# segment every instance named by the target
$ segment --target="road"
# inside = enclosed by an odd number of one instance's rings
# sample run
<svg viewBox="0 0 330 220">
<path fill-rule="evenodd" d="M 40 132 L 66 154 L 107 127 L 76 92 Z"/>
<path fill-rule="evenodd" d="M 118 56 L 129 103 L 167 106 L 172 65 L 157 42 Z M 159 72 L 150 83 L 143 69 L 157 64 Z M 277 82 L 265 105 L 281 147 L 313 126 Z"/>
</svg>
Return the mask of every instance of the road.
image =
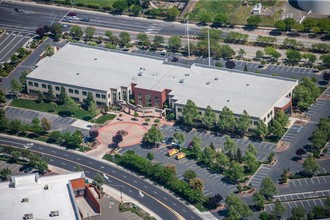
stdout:
<svg viewBox="0 0 330 220">
<path fill-rule="evenodd" d="M 47 158 L 49 159 L 49 164 L 68 170 L 72 170 L 78 164 L 83 168 L 87 177 L 93 179 L 96 173 L 103 173 L 109 177 L 109 180 L 105 183 L 110 186 L 122 186 L 123 193 L 135 199 L 148 208 L 159 215 L 163 219 L 179 219 L 179 217 L 176 213 L 180 215 L 185 219 L 201 219 L 198 215 L 180 201 L 161 189 L 124 170 L 108 164 L 109 163 L 98 161 L 74 152 L 57 147 L 52 147 L 51 145 L 44 143 L 39 143 L 35 142 L 31 150 L 41 153 Z M 0 134 L 1 139 L 0 144 L 15 146 L 20 148 L 25 144 L 32 141 L 16 137 L 7 136 Z M 140 192 L 144 195 L 142 197 Z"/>
<path fill-rule="evenodd" d="M 1 27 L 11 30 L 19 30 L 30 32 L 35 32 L 36 28 L 45 25 L 49 25 L 53 22 L 59 22 L 70 9 L 71 8 L 58 7 L 46 5 L 41 5 L 33 3 L 11 2 L 2 2 L 0 5 L 0 27 Z M 90 18 L 90 22 L 77 22 L 83 24 L 105 29 L 127 31 L 131 33 L 137 33 L 144 32 L 150 35 L 163 35 L 167 36 L 178 35 L 185 35 L 186 31 L 186 25 L 178 22 L 169 22 L 153 19 L 138 18 L 134 17 L 112 15 L 105 13 L 82 10 L 74 9 L 80 18 L 85 17 Z M 249 35 L 248 41 L 255 41 L 258 35 L 268 35 L 268 31 L 262 31 L 258 30 L 254 31 L 245 31 L 242 29 L 224 29 L 224 33 L 231 31 L 238 31 Z M 306 46 L 308 46 L 319 41 L 316 39 L 296 38 Z M 202 27 L 191 24 L 189 29 L 190 29 L 190 36 L 198 35 L 199 31 Z M 277 43 L 281 44 L 286 37 L 287 36 L 278 36 L 277 39 L 278 39 Z M 13 9 L 17 7 L 23 11 L 18 13 Z"/>
</svg>

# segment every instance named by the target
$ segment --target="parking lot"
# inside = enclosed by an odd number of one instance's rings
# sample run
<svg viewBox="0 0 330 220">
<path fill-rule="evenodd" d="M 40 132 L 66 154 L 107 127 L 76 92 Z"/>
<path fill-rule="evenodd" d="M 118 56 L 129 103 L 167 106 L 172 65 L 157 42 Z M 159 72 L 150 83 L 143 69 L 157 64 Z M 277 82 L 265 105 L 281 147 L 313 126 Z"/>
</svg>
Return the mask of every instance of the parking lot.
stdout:
<svg viewBox="0 0 330 220">
<path fill-rule="evenodd" d="M 292 78 L 299 79 L 303 77 L 309 77 L 314 76 L 319 77 L 314 73 L 314 69 L 310 68 L 300 67 L 294 67 L 279 65 L 275 65 L 271 64 L 264 67 L 260 67 L 258 62 L 250 62 L 237 60 L 233 60 L 235 64 L 234 69 L 243 71 L 245 66 L 246 65 L 249 72 L 258 72 L 269 75 L 279 76 Z M 185 57 L 180 54 L 176 53 L 169 52 L 162 56 L 160 51 L 156 51 L 142 50 L 137 49 L 130 52 L 141 55 L 155 57 L 161 57 L 166 58 L 170 61 L 172 61 L 174 57 L 178 58 L 177 63 L 192 65 L 193 63 L 197 63 L 205 65 L 209 65 L 209 59 L 204 57 L 196 57 L 195 60 L 189 60 Z M 226 61 L 221 58 L 219 60 L 211 58 L 210 63 L 211 66 L 215 66 L 217 62 L 221 62 L 224 67 Z"/>
<path fill-rule="evenodd" d="M 282 202 L 292 201 L 297 200 L 314 199 L 322 197 L 325 197 L 330 196 L 330 189 L 328 190 L 324 190 L 307 192 L 297 193 L 292 194 L 288 194 L 278 195 L 274 196 L 274 199 L 278 199 Z"/>
<path fill-rule="evenodd" d="M 320 206 L 324 207 L 326 198 L 319 198 L 315 199 L 311 199 L 292 201 L 286 202 L 282 202 L 283 206 L 287 209 L 286 210 L 283 217 L 287 217 L 291 216 L 292 210 L 292 208 L 297 207 L 303 207 L 305 211 L 306 214 L 310 212 L 314 206 Z M 271 213 L 274 209 L 274 205 L 273 203 L 271 204 L 266 204 L 265 207 L 265 211 L 269 213 Z"/>
<path fill-rule="evenodd" d="M 325 100 L 318 99 L 316 102 L 305 111 L 305 115 L 310 117 L 314 115 L 322 109 L 324 108 L 327 103 L 327 101 Z M 330 90 L 328 90 L 326 91 L 330 93 Z"/>
<path fill-rule="evenodd" d="M 9 176 L 18 175 L 25 174 L 25 172 L 21 171 L 19 171 L 22 166 L 22 165 L 14 163 L 8 163 L 4 161 L 0 161 L 0 169 L 7 168 L 11 170 L 11 175 Z M 36 171 L 34 170 L 36 169 L 32 169 L 32 170 L 27 173 L 30 173 Z"/>
<path fill-rule="evenodd" d="M 7 62 L 10 58 L 16 51 L 16 50 L 27 42 L 30 38 L 34 36 L 34 34 L 28 33 L 24 33 L 17 31 L 8 31 L 0 37 L 0 63 L 2 63 Z"/>
<path fill-rule="evenodd" d="M 39 118 L 40 120 L 44 117 L 48 119 L 51 122 L 52 126 L 52 130 L 66 131 L 70 132 L 74 132 L 78 127 L 82 131 L 84 135 L 88 134 L 89 129 L 88 125 L 92 125 L 92 123 L 90 123 L 80 120 L 69 117 L 62 117 L 54 114 L 42 112 L 39 112 L 31 110 L 17 108 L 8 106 L 5 110 L 5 112 L 6 116 L 10 119 L 18 119 L 23 122 L 26 123 L 31 123 L 32 119 L 35 118 Z"/>
<path fill-rule="evenodd" d="M 175 159 L 174 156 L 170 157 L 167 156 L 167 151 L 168 149 L 164 146 L 157 149 L 150 149 L 152 150 L 141 148 L 140 146 L 131 147 L 123 148 L 118 153 L 123 153 L 129 150 L 134 150 L 138 154 L 144 157 L 146 157 L 149 152 L 153 153 L 154 157 L 154 160 L 163 164 L 173 164 L 176 166 L 177 176 L 179 179 L 183 179 L 183 174 L 186 170 L 190 169 L 195 171 L 196 175 L 204 181 L 204 195 L 209 196 L 219 193 L 223 196 L 226 196 L 232 192 L 236 191 L 236 186 L 229 183 L 223 181 L 223 175 L 219 174 L 212 173 L 205 167 L 197 165 L 196 161 L 185 158 L 178 160 Z"/>
<path fill-rule="evenodd" d="M 281 140 L 289 143 L 293 141 L 296 137 L 297 134 L 301 132 L 301 129 L 304 127 L 296 124 L 295 124 L 288 129 L 288 130 L 283 136 Z"/>
<path fill-rule="evenodd" d="M 226 139 L 227 135 L 212 134 L 210 132 L 204 131 L 198 131 L 195 129 L 190 130 L 192 131 L 187 132 L 180 130 L 180 132 L 184 133 L 186 137 L 185 144 L 184 142 L 182 146 L 186 148 L 188 145 L 192 140 L 194 136 L 201 138 L 203 146 L 203 148 L 210 145 L 211 143 L 212 142 L 216 149 L 220 148 L 220 149 L 224 150 L 223 146 Z M 249 144 L 253 144 L 256 148 L 258 152 L 257 157 L 259 161 L 266 161 L 270 152 L 274 152 L 276 149 L 276 144 L 267 142 L 258 142 L 252 141 L 248 139 L 236 138 L 232 138 L 236 143 L 238 147 L 242 150 L 243 156 Z M 163 125 L 159 128 L 163 133 L 165 137 L 172 137 L 175 132 L 175 128 L 173 126 L 167 125 Z"/>
</svg>

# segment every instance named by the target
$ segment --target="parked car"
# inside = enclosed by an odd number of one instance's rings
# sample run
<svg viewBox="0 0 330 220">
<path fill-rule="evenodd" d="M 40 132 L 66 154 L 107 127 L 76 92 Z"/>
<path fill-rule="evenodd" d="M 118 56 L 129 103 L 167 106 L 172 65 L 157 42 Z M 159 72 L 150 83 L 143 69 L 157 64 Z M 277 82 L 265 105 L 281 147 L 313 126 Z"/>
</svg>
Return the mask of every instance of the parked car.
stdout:
<svg viewBox="0 0 330 220">
<path fill-rule="evenodd" d="M 15 8 L 14 10 L 19 13 L 20 12 L 21 12 L 23 11 L 18 8 Z"/>
<path fill-rule="evenodd" d="M 23 147 L 27 149 L 28 149 L 34 146 L 34 143 L 28 143 L 23 146 Z"/>
<path fill-rule="evenodd" d="M 29 166 L 27 165 L 22 165 L 19 170 L 20 172 L 24 172 L 24 170 Z"/>
<path fill-rule="evenodd" d="M 71 11 L 69 12 L 68 12 L 67 16 L 77 16 L 77 13 Z"/>
<path fill-rule="evenodd" d="M 85 22 L 89 22 L 91 20 L 87 17 L 83 17 L 85 18 L 81 18 L 80 20 Z"/>
<path fill-rule="evenodd" d="M 172 137 L 168 137 L 165 143 L 167 144 L 171 144 L 173 140 L 173 138 Z"/>
<path fill-rule="evenodd" d="M 188 144 L 187 149 L 192 149 L 192 146 L 193 142 L 192 141 Z"/>
<path fill-rule="evenodd" d="M 24 173 L 28 173 L 32 171 L 33 169 L 34 168 L 30 166 L 28 167 L 24 170 Z"/>
<path fill-rule="evenodd" d="M 162 55 L 166 55 L 167 54 L 167 50 L 162 50 L 160 54 Z"/>
</svg>

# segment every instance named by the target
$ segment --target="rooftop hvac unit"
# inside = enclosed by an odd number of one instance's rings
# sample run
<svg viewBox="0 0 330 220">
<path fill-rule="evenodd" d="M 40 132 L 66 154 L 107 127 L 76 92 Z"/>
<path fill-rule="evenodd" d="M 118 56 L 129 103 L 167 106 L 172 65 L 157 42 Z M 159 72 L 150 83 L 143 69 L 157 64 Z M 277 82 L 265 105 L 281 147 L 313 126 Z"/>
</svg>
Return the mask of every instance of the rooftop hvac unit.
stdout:
<svg viewBox="0 0 330 220">
<path fill-rule="evenodd" d="M 23 198 L 21 201 L 22 203 L 27 202 L 29 202 L 29 199 L 27 198 Z"/>
<path fill-rule="evenodd" d="M 33 214 L 31 213 L 27 214 L 25 214 L 23 218 L 25 220 L 33 219 Z"/>
<path fill-rule="evenodd" d="M 187 73 L 183 75 L 187 76 L 191 76 L 191 74 Z"/>
<path fill-rule="evenodd" d="M 211 82 L 207 82 L 206 85 L 211 85 Z"/>
<path fill-rule="evenodd" d="M 50 214 L 51 217 L 54 217 L 59 216 L 59 211 L 57 210 L 53 211 L 51 211 Z"/>
<path fill-rule="evenodd" d="M 219 78 L 217 77 L 215 77 L 214 80 L 219 80 Z"/>
<path fill-rule="evenodd" d="M 48 190 L 49 189 L 48 185 L 45 185 L 44 188 L 44 190 Z"/>
<path fill-rule="evenodd" d="M 184 79 L 180 79 L 179 83 L 184 83 Z"/>
</svg>

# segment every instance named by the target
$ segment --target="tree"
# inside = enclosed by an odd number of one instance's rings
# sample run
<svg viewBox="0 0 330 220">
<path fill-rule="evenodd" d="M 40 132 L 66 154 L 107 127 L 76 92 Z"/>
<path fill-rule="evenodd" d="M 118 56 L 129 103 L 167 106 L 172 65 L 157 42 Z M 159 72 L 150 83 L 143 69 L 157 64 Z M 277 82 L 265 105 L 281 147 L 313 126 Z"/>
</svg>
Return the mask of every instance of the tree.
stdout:
<svg viewBox="0 0 330 220">
<path fill-rule="evenodd" d="M 242 57 L 243 59 L 243 57 L 246 53 L 246 51 L 245 50 L 241 48 L 238 52 L 238 53 L 241 59 Z"/>
<path fill-rule="evenodd" d="M 265 200 L 263 196 L 257 191 L 257 192 L 253 194 L 253 200 L 255 205 L 258 210 L 263 210 L 264 208 Z"/>
<path fill-rule="evenodd" d="M 178 144 L 182 145 L 184 143 L 185 139 L 185 135 L 183 133 L 179 132 L 175 132 L 173 136 L 176 140 L 178 143 Z"/>
<path fill-rule="evenodd" d="M 8 176 L 12 175 L 11 174 L 11 170 L 8 168 L 4 168 L 0 170 L 0 178 L 3 180 L 7 180 Z"/>
<path fill-rule="evenodd" d="M 250 153 L 254 155 L 255 156 L 256 156 L 258 152 L 257 151 L 256 147 L 251 143 L 250 142 L 246 151 L 246 153 Z"/>
<path fill-rule="evenodd" d="M 235 182 L 237 182 L 244 177 L 244 168 L 237 162 L 233 160 L 231 161 L 230 162 L 229 167 L 227 169 L 224 174 L 227 177 L 231 180 Z"/>
<path fill-rule="evenodd" d="M 274 159 L 275 155 L 275 153 L 273 152 L 271 152 L 268 157 L 267 159 L 269 163 L 272 163 Z"/>
<path fill-rule="evenodd" d="M 53 91 L 53 89 L 51 85 L 49 83 L 47 87 L 48 89 L 48 91 L 45 96 L 45 99 L 50 102 L 54 100 L 55 98 Z"/>
<path fill-rule="evenodd" d="M 153 126 L 152 126 L 144 136 L 143 139 L 143 141 L 149 144 L 151 144 L 155 146 L 156 142 L 160 142 L 164 139 L 163 135 L 159 129 L 157 127 Z"/>
<path fill-rule="evenodd" d="M 90 104 L 88 108 L 88 111 L 92 118 L 93 118 L 98 115 L 100 114 L 100 112 L 96 105 L 94 101 L 90 102 Z"/>
<path fill-rule="evenodd" d="M 80 39 L 82 37 L 83 33 L 83 32 L 80 26 L 77 25 L 73 25 L 70 29 L 70 35 L 75 38 Z"/>
<path fill-rule="evenodd" d="M 328 53 L 330 49 L 330 46 L 326 45 L 328 44 L 322 43 L 315 43 L 314 45 L 313 43 L 311 47 L 314 52 L 324 53 Z"/>
<path fill-rule="evenodd" d="M 306 29 L 310 31 L 311 29 L 317 26 L 317 22 L 315 18 L 308 17 L 304 19 L 302 23 L 302 24 L 304 27 Z"/>
<path fill-rule="evenodd" d="M 316 171 L 320 169 L 320 166 L 316 159 L 311 155 L 310 155 L 304 160 L 303 165 L 304 172 L 308 175 L 313 175 Z"/>
<path fill-rule="evenodd" d="M 67 96 L 66 91 L 64 86 L 62 85 L 60 90 L 59 101 L 59 102 L 64 103 Z"/>
<path fill-rule="evenodd" d="M 236 129 L 239 134 L 243 136 L 245 135 L 249 128 L 251 123 L 251 121 L 250 117 L 246 111 L 244 110 L 242 114 L 239 117 L 236 124 Z"/>
<path fill-rule="evenodd" d="M 114 143 L 117 147 L 119 143 L 123 141 L 123 136 L 122 132 L 118 131 L 116 133 L 112 138 L 113 143 Z"/>
<path fill-rule="evenodd" d="M 155 48 L 156 50 L 158 47 L 162 47 L 161 46 L 164 42 L 164 37 L 159 35 L 156 35 L 153 40 L 153 45 Z"/>
<path fill-rule="evenodd" d="M 257 15 L 254 15 L 250 16 L 247 20 L 247 24 L 250 26 L 257 27 L 258 25 L 261 21 L 261 17 Z"/>
<path fill-rule="evenodd" d="M 204 187 L 204 181 L 202 179 L 198 178 L 192 178 L 194 179 L 190 179 L 189 184 L 190 187 L 197 190 L 202 191 L 203 191 Z"/>
<path fill-rule="evenodd" d="M 47 132 L 51 130 L 51 123 L 47 118 L 43 117 L 41 120 L 41 125 L 43 132 Z"/>
<path fill-rule="evenodd" d="M 152 160 L 154 159 L 154 155 L 150 152 L 148 152 L 147 157 L 147 159 L 151 161 Z"/>
<path fill-rule="evenodd" d="M 180 12 L 177 7 L 172 7 L 166 10 L 166 18 L 169 20 L 175 20 L 175 19 L 180 13 Z"/>
<path fill-rule="evenodd" d="M 230 160 L 228 156 L 222 152 L 217 152 L 215 156 L 215 163 L 219 170 L 222 171 L 228 167 L 230 162 Z"/>
<path fill-rule="evenodd" d="M 37 34 L 42 38 L 48 31 L 49 33 L 49 28 L 46 24 L 44 27 L 40 27 L 36 30 L 36 34 Z"/>
<path fill-rule="evenodd" d="M 91 26 L 88 26 L 85 30 L 85 37 L 86 41 L 88 41 L 92 39 L 95 32 L 95 28 Z"/>
<path fill-rule="evenodd" d="M 301 59 L 301 53 L 299 51 L 291 49 L 290 49 L 286 51 L 286 55 L 288 62 L 295 64 L 299 62 Z"/>
<path fill-rule="evenodd" d="M 290 31 L 291 29 L 294 25 L 295 23 L 296 25 L 296 22 L 294 18 L 287 18 L 283 20 L 285 24 L 285 30 Z"/>
<path fill-rule="evenodd" d="M 283 42 L 283 46 L 286 48 L 296 49 L 300 49 L 303 48 L 303 43 L 300 42 L 295 39 L 287 38 L 285 38 Z"/>
<path fill-rule="evenodd" d="M 235 55 L 235 54 L 234 50 L 230 47 L 230 45 L 225 44 L 223 45 L 219 48 L 220 54 L 221 57 L 224 58 L 230 58 Z"/>
<path fill-rule="evenodd" d="M 328 67 L 330 67 L 330 55 L 328 54 L 324 54 L 320 56 L 320 60 L 322 61 L 323 65 L 323 66 Z"/>
<path fill-rule="evenodd" d="M 5 103 L 6 102 L 6 98 L 4 93 L 2 89 L 0 89 L 0 103 Z"/>
<path fill-rule="evenodd" d="M 203 118 L 202 118 L 204 123 L 208 128 L 209 129 L 213 127 L 216 123 L 217 122 L 217 118 L 215 113 L 212 108 L 208 105 L 204 113 Z"/>
<path fill-rule="evenodd" d="M 77 104 L 71 97 L 66 95 L 65 99 L 64 100 L 64 105 L 66 109 L 70 114 L 71 115 L 78 109 L 78 105 Z"/>
<path fill-rule="evenodd" d="M 77 172 L 84 171 L 82 167 L 78 164 L 74 166 L 74 172 Z"/>
<path fill-rule="evenodd" d="M 261 50 L 257 50 L 256 53 L 256 58 L 260 59 L 264 56 L 264 52 Z"/>
<path fill-rule="evenodd" d="M 270 177 L 267 176 L 262 180 L 259 193 L 264 196 L 266 200 L 268 200 L 272 198 L 277 192 L 277 189 L 275 185 L 270 178 Z"/>
<path fill-rule="evenodd" d="M 252 216 L 252 212 L 247 204 L 238 198 L 235 194 L 232 193 L 228 195 L 225 201 L 227 209 L 229 212 L 229 216 L 227 216 L 231 219 L 237 219 L 246 218 L 250 216 Z"/>
<path fill-rule="evenodd" d="M 202 152 L 201 154 L 200 161 L 205 164 L 208 165 L 212 162 L 213 162 L 215 155 L 215 149 L 210 147 L 211 146 L 206 146 Z"/>
<path fill-rule="evenodd" d="M 50 32 L 53 34 L 55 42 L 56 41 L 58 41 L 62 34 L 63 27 L 62 24 L 58 23 L 56 23 L 52 25 L 50 29 Z"/>
<path fill-rule="evenodd" d="M 209 198 L 209 202 L 208 200 L 209 207 L 210 209 L 214 209 L 217 208 L 217 207 L 222 200 L 224 198 L 218 193 L 214 195 L 210 197 Z"/>
<path fill-rule="evenodd" d="M 279 123 L 281 122 L 276 121 L 278 120 L 273 119 L 271 129 L 272 134 L 276 137 L 277 141 L 278 140 L 284 135 L 285 131 L 284 127 Z"/>
<path fill-rule="evenodd" d="M 54 53 L 54 49 L 51 45 L 47 45 L 45 49 L 44 54 L 46 56 L 52 56 Z"/>
<path fill-rule="evenodd" d="M 139 39 L 139 44 L 143 45 L 144 46 L 150 46 L 151 43 L 146 33 L 139 33 L 137 36 L 138 41 Z"/>
<path fill-rule="evenodd" d="M 16 119 L 12 119 L 14 120 L 10 120 L 8 124 L 8 128 L 11 132 L 16 133 L 21 130 L 22 126 L 23 126 L 20 120 Z"/>
<path fill-rule="evenodd" d="M 306 60 L 306 62 L 308 65 L 312 65 L 317 59 L 316 55 L 315 55 L 311 53 L 304 53 L 303 55 L 302 53 L 302 58 Z"/>
<path fill-rule="evenodd" d="M 62 137 L 63 137 L 64 141 L 64 142 L 68 149 L 69 148 L 74 149 L 79 147 L 82 142 L 82 137 L 83 137 L 81 132 L 80 130 L 76 130 L 71 136 L 70 133 L 64 133 Z"/>
<path fill-rule="evenodd" d="M 191 100 L 187 100 L 187 102 L 185 106 L 183 108 L 182 112 L 182 116 L 184 124 L 191 126 L 195 125 L 195 120 L 199 118 L 199 113 L 197 105 Z"/>
<path fill-rule="evenodd" d="M 220 115 L 219 126 L 222 131 L 230 132 L 234 129 L 236 125 L 236 121 L 235 117 L 233 113 L 229 108 L 225 106 L 225 108 L 224 106 Z"/>
<path fill-rule="evenodd" d="M 320 88 L 316 85 L 317 80 L 312 78 L 307 77 L 303 77 L 300 82 L 298 86 L 294 89 L 293 94 L 293 100 L 301 110 L 307 109 L 316 99 L 320 94 Z"/>
<path fill-rule="evenodd" d="M 127 32 L 120 32 L 119 36 L 121 45 L 123 46 L 129 43 L 131 40 L 130 34 Z"/>
<path fill-rule="evenodd" d="M 40 124 L 40 120 L 37 118 L 33 118 L 31 124 L 31 129 L 35 134 L 39 135 L 42 131 L 42 126 Z"/>
<path fill-rule="evenodd" d="M 214 19 L 214 23 L 213 21 L 214 26 L 221 26 L 226 23 L 227 23 L 228 19 L 228 16 L 224 13 L 220 13 L 222 14 L 217 14 Z"/>
<path fill-rule="evenodd" d="M 282 20 L 278 20 L 280 21 L 275 22 L 274 27 L 275 25 L 276 29 L 283 31 L 286 30 L 286 25 L 284 21 Z"/>
<path fill-rule="evenodd" d="M 89 134 L 89 136 L 93 139 L 97 138 L 99 134 L 98 130 L 94 129 L 90 129 Z"/>
<path fill-rule="evenodd" d="M 258 165 L 258 161 L 255 155 L 252 153 L 248 151 L 247 151 L 244 157 L 244 159 L 245 163 L 248 168 L 248 169 L 250 172 L 254 172 L 257 169 Z"/>
<path fill-rule="evenodd" d="M 17 150 L 13 150 L 10 154 L 11 156 L 11 160 L 14 164 L 15 163 L 19 160 L 19 157 L 21 157 L 21 152 Z"/>
<path fill-rule="evenodd" d="M 115 12 L 120 13 L 121 13 L 128 8 L 128 6 L 127 1 L 123 0 L 116 0 L 112 5 L 113 9 L 114 7 Z"/>
<path fill-rule="evenodd" d="M 192 142 L 192 149 L 191 147 L 192 157 L 195 157 L 193 158 L 198 159 L 201 154 L 202 150 L 202 144 L 201 139 L 195 136 L 194 135 Z"/>
<path fill-rule="evenodd" d="M 196 174 L 193 170 L 186 170 L 183 175 L 184 180 L 186 180 L 188 182 L 192 179 L 196 178 L 197 175 Z"/>
<path fill-rule="evenodd" d="M 292 215 L 291 220 L 298 220 L 305 219 L 306 215 L 305 210 L 303 207 L 297 206 L 298 207 L 293 207 L 292 210 Z"/>
<path fill-rule="evenodd" d="M 280 123 L 282 127 L 286 127 L 289 123 L 289 116 L 282 111 L 277 111 L 275 114 L 275 115 L 274 119 Z"/>
<path fill-rule="evenodd" d="M 15 78 L 13 78 L 10 82 L 10 87 L 12 92 L 16 93 L 16 94 L 20 92 L 22 88 L 22 84 Z"/>
<path fill-rule="evenodd" d="M 266 47 L 264 50 L 265 54 L 270 56 L 274 59 L 276 60 L 282 55 L 273 47 Z"/>
<path fill-rule="evenodd" d="M 143 8 L 139 5 L 135 5 L 131 8 L 133 9 L 131 10 L 134 15 L 137 16 L 143 11 Z"/>
<path fill-rule="evenodd" d="M 227 156 L 232 160 L 234 160 L 237 156 L 237 152 L 238 148 L 234 140 L 233 140 L 228 136 L 227 136 L 225 141 L 224 144 L 224 150 Z"/>
<path fill-rule="evenodd" d="M 179 36 L 171 36 L 169 39 L 168 44 L 172 51 L 174 52 L 178 51 L 178 50 L 181 46 L 181 40 Z"/>
<path fill-rule="evenodd" d="M 37 91 L 37 102 L 39 103 L 43 102 L 43 101 L 45 98 L 44 94 L 40 91 Z"/>
<path fill-rule="evenodd" d="M 102 186 L 104 183 L 104 179 L 100 173 L 97 173 L 94 178 L 93 183 L 95 185 L 98 187 L 102 187 Z"/>
<path fill-rule="evenodd" d="M 285 208 L 279 199 L 276 199 L 274 203 L 275 207 L 274 208 L 273 213 L 277 218 L 281 218 L 282 214 L 285 212 Z"/>
</svg>

